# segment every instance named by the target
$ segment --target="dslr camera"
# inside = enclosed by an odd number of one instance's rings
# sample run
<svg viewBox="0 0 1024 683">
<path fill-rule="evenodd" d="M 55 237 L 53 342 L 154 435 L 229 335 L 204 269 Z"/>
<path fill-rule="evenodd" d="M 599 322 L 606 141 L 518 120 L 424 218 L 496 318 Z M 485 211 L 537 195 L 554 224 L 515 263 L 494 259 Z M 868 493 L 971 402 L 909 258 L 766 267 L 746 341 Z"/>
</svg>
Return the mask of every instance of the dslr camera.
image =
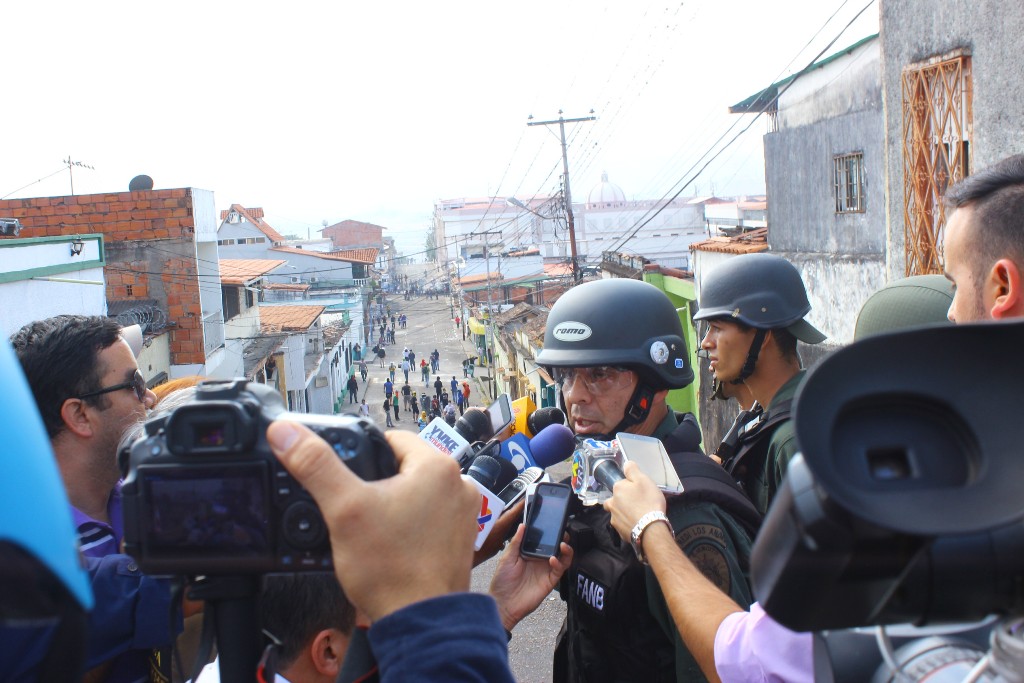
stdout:
<svg viewBox="0 0 1024 683">
<path fill-rule="evenodd" d="M 274 457 L 265 437 L 270 422 L 281 419 L 302 423 L 328 442 L 345 464 L 364 480 L 384 479 L 396 473 L 395 459 L 380 430 L 366 418 L 287 413 L 281 395 L 266 385 L 239 379 L 201 382 L 193 400 L 145 424 L 145 434 L 122 453 L 121 466 L 124 479 L 122 494 L 126 550 L 147 574 L 198 575 L 251 575 L 277 572 L 330 571 L 332 566 L 328 530 L 315 502 Z"/>
</svg>

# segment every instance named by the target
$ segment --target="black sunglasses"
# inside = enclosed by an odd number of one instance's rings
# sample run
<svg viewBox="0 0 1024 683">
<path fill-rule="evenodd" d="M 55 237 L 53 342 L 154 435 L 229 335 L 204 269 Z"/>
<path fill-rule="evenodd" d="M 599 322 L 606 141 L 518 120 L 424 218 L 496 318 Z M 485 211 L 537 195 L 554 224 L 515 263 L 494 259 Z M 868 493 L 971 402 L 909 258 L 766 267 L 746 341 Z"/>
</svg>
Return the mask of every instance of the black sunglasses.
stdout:
<svg viewBox="0 0 1024 683">
<path fill-rule="evenodd" d="M 140 402 L 144 402 L 146 396 L 147 388 L 145 380 L 140 370 L 136 370 L 131 380 L 126 382 L 79 395 L 77 398 L 83 399 L 125 389 L 133 389 Z"/>
</svg>

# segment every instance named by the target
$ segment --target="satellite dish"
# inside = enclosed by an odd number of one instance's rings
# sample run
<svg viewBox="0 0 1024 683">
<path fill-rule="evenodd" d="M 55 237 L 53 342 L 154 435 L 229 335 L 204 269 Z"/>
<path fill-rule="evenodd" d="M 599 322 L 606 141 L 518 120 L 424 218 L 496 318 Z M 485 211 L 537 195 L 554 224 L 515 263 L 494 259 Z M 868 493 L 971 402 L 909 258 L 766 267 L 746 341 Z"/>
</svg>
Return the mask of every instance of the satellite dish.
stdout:
<svg viewBox="0 0 1024 683">
<path fill-rule="evenodd" d="M 133 192 L 153 189 L 154 185 L 152 178 L 147 175 L 138 175 L 131 180 L 129 186 L 129 191 Z"/>
</svg>

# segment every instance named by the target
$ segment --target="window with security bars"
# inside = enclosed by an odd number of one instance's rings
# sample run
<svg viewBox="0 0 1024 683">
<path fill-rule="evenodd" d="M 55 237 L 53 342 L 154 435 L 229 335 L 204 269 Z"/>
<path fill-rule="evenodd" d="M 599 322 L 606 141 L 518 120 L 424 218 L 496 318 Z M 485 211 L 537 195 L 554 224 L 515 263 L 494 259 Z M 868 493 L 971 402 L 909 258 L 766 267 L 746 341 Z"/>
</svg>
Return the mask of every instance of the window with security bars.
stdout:
<svg viewBox="0 0 1024 683">
<path fill-rule="evenodd" d="M 835 213 L 841 213 L 864 212 L 863 157 L 861 152 L 834 156 L 834 181 Z"/>
<path fill-rule="evenodd" d="M 906 275 L 942 273 L 942 229 L 946 218 L 942 198 L 948 187 L 969 175 L 971 166 L 972 108 L 971 56 L 964 49 L 905 67 L 902 74 L 903 112 L 904 241 Z"/>
</svg>

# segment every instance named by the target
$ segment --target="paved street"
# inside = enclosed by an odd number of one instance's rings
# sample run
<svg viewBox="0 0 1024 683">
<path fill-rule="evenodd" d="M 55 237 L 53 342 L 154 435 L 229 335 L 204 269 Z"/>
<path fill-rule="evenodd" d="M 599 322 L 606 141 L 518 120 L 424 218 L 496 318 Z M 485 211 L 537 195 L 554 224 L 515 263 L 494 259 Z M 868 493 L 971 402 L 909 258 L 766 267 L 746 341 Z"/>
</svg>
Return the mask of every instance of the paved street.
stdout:
<svg viewBox="0 0 1024 683">
<path fill-rule="evenodd" d="M 366 384 L 361 382 L 360 399 L 366 399 L 372 419 L 380 426 L 386 425 L 383 411 L 384 383 L 388 376 L 387 365 L 393 360 L 400 366 L 403 348 L 408 347 L 416 353 L 417 364 L 436 348 L 440 354 L 440 375 L 447 388 L 452 376 L 463 382 L 461 360 L 479 354 L 468 339 L 464 341 L 453 320 L 447 298 L 429 299 L 419 295 L 406 302 L 401 296 L 390 296 L 388 302 L 395 314 L 405 313 L 408 318 L 408 329 L 396 329 L 396 343 L 386 348 L 385 369 L 380 368 L 379 361 L 367 361 L 369 372 Z M 517 681 L 531 682 L 551 680 L 551 663 L 555 640 L 565 613 L 564 603 L 553 593 L 536 612 L 517 626 L 509 650 L 510 662 Z M 488 368 L 476 368 L 476 376 L 468 380 L 471 387 L 470 406 L 484 407 L 492 401 L 485 377 Z M 496 562 L 496 558 L 477 567 L 473 573 L 472 591 L 487 592 Z M 395 422 L 395 428 L 416 432 L 418 428 L 412 413 L 404 412 L 400 403 L 399 421 Z M 414 391 L 421 392 L 425 388 L 418 369 L 410 374 L 410 385 Z M 401 387 L 405 380 L 400 368 L 396 374 L 396 386 Z M 432 395 L 435 375 L 431 375 L 428 391 Z M 347 404 L 346 412 L 356 413 L 355 405 Z"/>
</svg>

